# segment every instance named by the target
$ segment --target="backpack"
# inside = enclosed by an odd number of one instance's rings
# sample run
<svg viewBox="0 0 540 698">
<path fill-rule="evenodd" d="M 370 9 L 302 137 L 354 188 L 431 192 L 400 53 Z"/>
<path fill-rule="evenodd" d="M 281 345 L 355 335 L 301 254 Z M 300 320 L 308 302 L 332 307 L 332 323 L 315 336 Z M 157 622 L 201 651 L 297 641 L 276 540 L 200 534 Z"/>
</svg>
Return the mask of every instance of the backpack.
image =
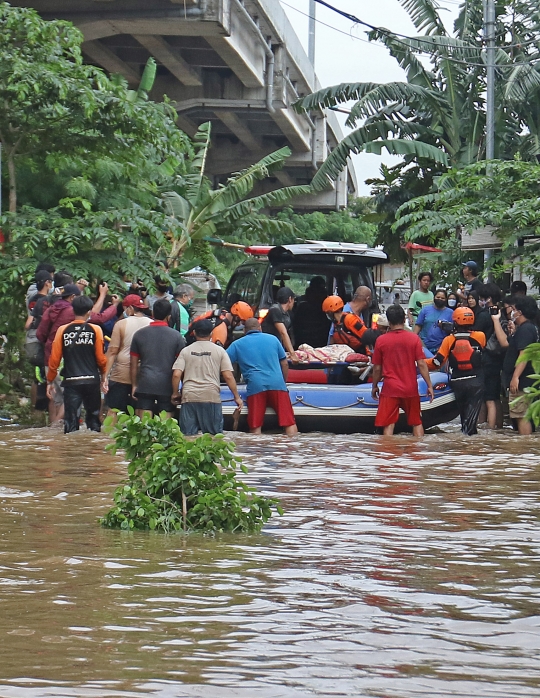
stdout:
<svg viewBox="0 0 540 698">
<path fill-rule="evenodd" d="M 333 336 L 334 340 L 334 344 L 345 344 L 356 350 L 364 346 L 362 338 L 367 329 L 362 319 L 355 314 L 344 312 L 341 317 L 340 322 L 336 325 Z"/>
<path fill-rule="evenodd" d="M 454 335 L 454 341 L 450 350 L 448 359 L 452 374 L 457 373 L 476 373 L 481 366 L 482 346 L 478 341 L 470 337 L 470 334 L 466 332 L 461 332 Z"/>
</svg>

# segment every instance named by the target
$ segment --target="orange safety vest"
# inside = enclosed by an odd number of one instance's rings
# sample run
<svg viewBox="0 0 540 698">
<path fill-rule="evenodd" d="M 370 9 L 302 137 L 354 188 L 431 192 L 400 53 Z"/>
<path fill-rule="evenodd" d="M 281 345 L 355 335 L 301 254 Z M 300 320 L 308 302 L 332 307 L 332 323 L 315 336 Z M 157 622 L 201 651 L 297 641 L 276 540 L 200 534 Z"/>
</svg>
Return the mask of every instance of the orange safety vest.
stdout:
<svg viewBox="0 0 540 698">
<path fill-rule="evenodd" d="M 483 347 L 478 341 L 470 337 L 468 332 L 454 334 L 454 341 L 448 357 L 449 364 L 452 370 L 452 374 L 476 372 L 481 366 L 481 355 Z"/>
<path fill-rule="evenodd" d="M 195 341 L 195 336 L 193 330 L 193 324 L 201 320 L 208 320 L 212 321 L 214 328 L 211 334 L 210 341 L 220 346 L 224 347 L 228 344 L 230 323 L 227 317 L 227 311 L 223 309 L 218 309 L 214 310 L 210 310 L 196 317 L 190 324 L 185 338 L 188 346 Z"/>
<path fill-rule="evenodd" d="M 339 322 L 335 327 L 333 337 L 334 344 L 345 344 L 357 351 L 364 346 L 362 341 L 362 337 L 367 329 L 362 319 L 354 313 L 343 313 Z"/>
</svg>

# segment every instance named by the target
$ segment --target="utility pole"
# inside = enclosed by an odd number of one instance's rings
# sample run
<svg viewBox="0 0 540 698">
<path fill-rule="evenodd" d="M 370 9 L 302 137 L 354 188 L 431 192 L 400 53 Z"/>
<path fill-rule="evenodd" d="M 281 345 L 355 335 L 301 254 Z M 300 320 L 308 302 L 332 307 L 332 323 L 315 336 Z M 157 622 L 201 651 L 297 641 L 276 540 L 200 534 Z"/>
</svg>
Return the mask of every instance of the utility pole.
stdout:
<svg viewBox="0 0 540 698">
<path fill-rule="evenodd" d="M 308 12 L 309 16 L 308 35 L 308 57 L 310 61 L 313 66 L 315 65 L 315 27 L 316 21 L 315 17 L 316 11 L 316 0 L 309 0 L 309 8 Z"/>
<path fill-rule="evenodd" d="M 496 57 L 495 34 L 496 13 L 495 8 L 495 0 L 484 0 L 484 35 L 486 46 L 487 84 L 486 111 L 486 160 L 493 160 L 495 156 L 495 62 Z"/>
<path fill-rule="evenodd" d="M 484 4 L 484 36 L 486 47 L 487 84 L 486 99 L 486 159 L 488 162 L 487 171 L 488 175 L 490 170 L 489 161 L 494 160 L 495 154 L 495 61 L 496 57 L 495 34 L 496 15 L 495 0 L 483 0 Z M 493 252 L 491 249 L 484 250 L 484 268 L 489 270 L 487 278 L 489 282 L 493 281 L 493 275 L 490 268 L 490 262 Z"/>
</svg>

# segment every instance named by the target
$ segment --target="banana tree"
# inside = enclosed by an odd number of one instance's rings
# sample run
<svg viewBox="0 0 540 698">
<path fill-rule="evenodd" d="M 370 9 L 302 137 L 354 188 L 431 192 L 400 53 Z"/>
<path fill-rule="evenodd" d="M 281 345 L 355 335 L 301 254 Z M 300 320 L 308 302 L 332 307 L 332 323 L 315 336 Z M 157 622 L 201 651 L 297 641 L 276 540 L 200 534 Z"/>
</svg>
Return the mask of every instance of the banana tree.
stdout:
<svg viewBox="0 0 540 698">
<path fill-rule="evenodd" d="M 271 218 L 265 219 L 254 215 L 262 209 L 282 205 L 295 197 L 310 194 L 313 190 L 308 186 L 294 186 L 281 188 L 259 196 L 249 197 L 257 182 L 265 179 L 281 168 L 291 153 L 289 147 L 282 148 L 266 156 L 250 167 L 232 175 L 225 184 L 213 190 L 205 174 L 212 125 L 208 122 L 200 126 L 194 138 L 195 156 L 192 160 L 188 174 L 175 178 L 174 188 L 162 194 L 163 203 L 171 221 L 170 232 L 171 243 L 170 258 L 174 265 L 192 242 L 210 237 L 226 237 L 228 232 L 241 229 L 255 233 L 263 233 L 267 235 L 293 229 L 289 222 Z"/>
<path fill-rule="evenodd" d="M 369 32 L 369 39 L 383 43 L 406 74 L 407 82 L 342 84 L 320 90 L 299 100 L 294 107 L 299 111 L 336 107 L 354 100 L 346 125 L 354 129 L 329 155 L 311 183 L 315 189 L 326 188 L 344 168 L 350 153 L 386 151 L 405 156 L 405 161 L 427 166 L 434 164 L 462 167 L 482 159 L 485 154 L 485 68 L 482 26 L 482 0 L 468 0 L 462 4 L 452 35 L 446 30 L 435 0 L 399 0 L 421 35 L 409 39 L 383 29 Z M 518 153 L 529 158 L 537 154 L 540 143 L 540 72 L 537 65 L 515 65 L 537 56 L 540 25 L 539 10 L 530 3 L 508 1 L 497 4 L 497 37 L 498 98 L 496 155 L 501 158 L 510 158 Z M 422 54 L 429 54 L 431 66 L 427 67 L 421 59 Z"/>
</svg>

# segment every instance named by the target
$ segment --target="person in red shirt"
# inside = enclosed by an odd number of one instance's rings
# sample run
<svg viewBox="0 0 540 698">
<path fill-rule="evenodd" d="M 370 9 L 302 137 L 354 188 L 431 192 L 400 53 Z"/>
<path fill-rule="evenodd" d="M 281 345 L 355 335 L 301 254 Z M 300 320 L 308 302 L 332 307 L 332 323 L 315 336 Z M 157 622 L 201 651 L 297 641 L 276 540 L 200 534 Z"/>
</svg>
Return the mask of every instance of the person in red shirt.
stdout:
<svg viewBox="0 0 540 698">
<path fill-rule="evenodd" d="M 412 427 L 414 436 L 424 436 L 417 379 L 417 367 L 426 383 L 428 394 L 432 402 L 434 395 L 427 364 L 425 359 L 421 341 L 417 335 L 404 329 L 405 313 L 401 306 L 391 305 L 386 312 L 390 331 L 378 338 L 373 355 L 373 377 L 372 398 L 379 401 L 375 426 L 384 428 L 383 435 L 392 435 L 399 416 L 400 407 L 405 412 L 408 425 Z M 382 376 L 384 378 L 382 390 L 377 386 Z"/>
</svg>

